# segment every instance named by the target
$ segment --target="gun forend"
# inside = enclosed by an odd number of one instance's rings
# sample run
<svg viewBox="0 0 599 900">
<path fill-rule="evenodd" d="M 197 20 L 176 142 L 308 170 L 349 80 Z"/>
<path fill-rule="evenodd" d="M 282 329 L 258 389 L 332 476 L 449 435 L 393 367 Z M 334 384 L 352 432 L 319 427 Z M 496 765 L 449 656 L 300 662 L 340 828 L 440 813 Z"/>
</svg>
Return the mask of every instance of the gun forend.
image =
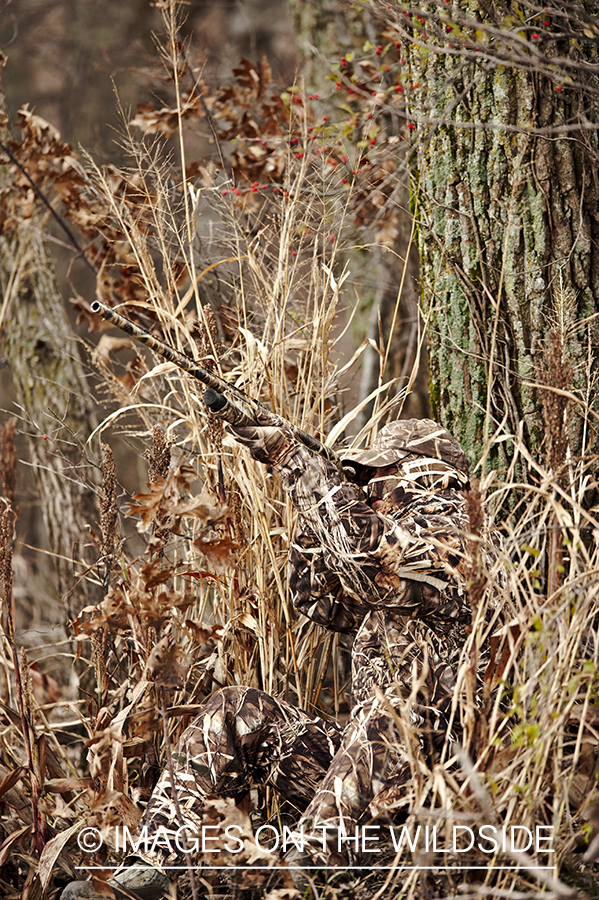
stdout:
<svg viewBox="0 0 599 900">
<path fill-rule="evenodd" d="M 232 425 L 243 426 L 256 425 L 255 418 L 250 417 L 224 394 L 209 388 L 204 392 L 203 399 L 204 403 L 213 414 L 225 420 Z"/>
</svg>

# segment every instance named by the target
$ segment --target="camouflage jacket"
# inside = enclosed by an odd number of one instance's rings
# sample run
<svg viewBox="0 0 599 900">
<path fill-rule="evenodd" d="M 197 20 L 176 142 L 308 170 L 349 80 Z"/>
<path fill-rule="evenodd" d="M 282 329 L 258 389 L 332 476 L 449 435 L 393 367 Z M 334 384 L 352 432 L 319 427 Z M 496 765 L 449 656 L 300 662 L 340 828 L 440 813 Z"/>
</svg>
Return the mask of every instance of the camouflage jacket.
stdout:
<svg viewBox="0 0 599 900">
<path fill-rule="evenodd" d="M 461 487 L 468 481 L 460 470 L 437 459 L 405 454 L 394 477 L 368 481 L 365 486 L 366 503 L 354 485 L 342 482 L 335 466 L 299 447 L 283 470 L 284 485 L 299 513 L 289 558 L 289 582 L 294 607 L 322 626 L 335 631 L 356 635 L 352 653 L 352 697 L 354 705 L 372 698 L 377 686 L 384 692 L 415 698 L 413 674 L 418 675 L 418 702 L 444 710 L 451 701 L 459 657 L 472 619 L 465 586 L 470 564 L 467 549 L 468 521 Z M 370 505 L 382 479 L 392 489 L 376 512 Z"/>
</svg>

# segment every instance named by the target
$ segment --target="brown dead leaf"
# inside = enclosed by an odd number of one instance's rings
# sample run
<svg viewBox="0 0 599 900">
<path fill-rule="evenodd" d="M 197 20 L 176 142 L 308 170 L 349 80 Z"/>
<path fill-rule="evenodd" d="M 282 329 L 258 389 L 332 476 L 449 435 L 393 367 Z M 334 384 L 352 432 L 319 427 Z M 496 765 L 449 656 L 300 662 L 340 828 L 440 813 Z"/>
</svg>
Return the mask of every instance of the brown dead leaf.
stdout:
<svg viewBox="0 0 599 900">
<path fill-rule="evenodd" d="M 205 556 L 216 570 L 221 572 L 228 568 L 238 564 L 241 545 L 233 541 L 229 537 L 217 538 L 212 539 L 201 536 L 194 541 L 194 546 Z"/>
<path fill-rule="evenodd" d="M 93 789 L 94 785 L 93 779 L 87 778 L 55 778 L 44 781 L 44 790 L 51 793 L 65 793 L 74 790 Z"/>
<path fill-rule="evenodd" d="M 289 886 L 290 887 L 274 888 L 265 895 L 264 900 L 298 900 L 303 896 L 296 888 Z M 289 873 L 288 877 L 291 881 L 291 876 Z"/>
<path fill-rule="evenodd" d="M 135 343 L 132 339 L 112 336 L 104 334 L 100 339 L 92 355 L 92 359 L 96 365 L 99 357 L 108 361 L 112 351 L 124 348 L 132 349 L 136 349 Z"/>
<path fill-rule="evenodd" d="M 135 494 L 127 509 L 126 516 L 139 516 L 138 530 L 142 533 L 150 531 L 155 523 L 160 528 L 178 532 L 182 517 L 197 519 L 200 528 L 209 529 L 228 516 L 228 506 L 221 504 L 204 488 L 198 496 L 191 496 L 191 485 L 199 479 L 194 469 L 186 463 L 180 463 L 164 477 L 157 476 L 149 487 L 149 492 Z"/>
<path fill-rule="evenodd" d="M 56 128 L 40 116 L 35 115 L 29 108 L 28 102 L 18 110 L 18 118 L 16 124 L 19 128 L 30 136 L 35 138 L 39 142 L 60 141 L 60 133 Z"/>
<path fill-rule="evenodd" d="M 170 689 L 180 689 L 183 685 L 188 669 L 181 661 L 181 651 L 179 647 L 173 640 L 172 635 L 165 635 L 155 646 L 151 652 L 147 662 L 143 677 L 148 680 Z"/>
<path fill-rule="evenodd" d="M 146 135 L 160 133 L 169 138 L 178 130 L 179 118 L 184 119 L 194 118 L 203 114 L 203 107 L 200 97 L 194 92 L 191 96 L 184 94 L 180 111 L 175 108 L 170 108 L 165 106 L 160 109 L 155 109 L 152 103 L 139 106 L 136 114 L 129 124 L 140 129 Z"/>
<path fill-rule="evenodd" d="M 91 883 L 93 889 L 96 893 L 111 899 L 112 900 L 116 896 L 113 890 L 106 880 L 98 877 L 101 874 L 106 874 L 106 879 L 112 876 L 113 872 L 107 869 L 105 873 L 96 873 L 92 878 Z"/>
<path fill-rule="evenodd" d="M 94 734 L 92 738 L 83 744 L 88 750 L 87 756 L 91 778 L 99 778 L 104 782 L 110 769 L 112 760 L 114 744 L 121 739 L 120 729 L 110 724 L 108 727 Z"/>
<path fill-rule="evenodd" d="M 22 841 L 26 837 L 30 835 L 32 829 L 31 825 L 27 825 L 11 833 L 4 841 L 0 847 L 0 866 L 4 865 L 10 856 L 14 846 Z"/>
<path fill-rule="evenodd" d="M 77 822 L 50 840 L 45 846 L 40 857 L 38 872 L 42 888 L 42 893 L 46 889 L 58 858 L 71 837 L 80 832 L 82 828 L 81 821 Z"/>
<path fill-rule="evenodd" d="M 97 607 L 85 607 L 73 623 L 73 627 L 76 634 L 82 633 L 89 634 L 98 631 L 98 629 L 106 627 L 112 632 L 129 628 L 129 616 L 134 614 L 135 610 L 129 599 L 124 586 L 118 584 Z M 91 617 L 87 617 L 91 612 Z"/>
<path fill-rule="evenodd" d="M 26 771 L 26 767 L 19 767 L 5 776 L 0 785 L 0 798 L 16 784 L 20 779 L 22 774 Z"/>
</svg>

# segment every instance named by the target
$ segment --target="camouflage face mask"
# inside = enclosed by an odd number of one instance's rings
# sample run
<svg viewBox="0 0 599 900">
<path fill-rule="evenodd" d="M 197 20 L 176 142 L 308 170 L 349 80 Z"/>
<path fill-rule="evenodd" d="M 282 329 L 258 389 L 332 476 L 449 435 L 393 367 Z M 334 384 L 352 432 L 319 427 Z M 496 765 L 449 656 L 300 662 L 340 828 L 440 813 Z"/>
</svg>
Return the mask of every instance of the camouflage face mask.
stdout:
<svg viewBox="0 0 599 900">
<path fill-rule="evenodd" d="M 414 485 L 431 489 L 443 489 L 449 487 L 466 487 L 469 482 L 469 462 L 460 445 L 444 427 L 429 419 L 396 420 L 382 428 L 369 449 L 360 451 L 346 451 L 343 455 L 344 462 L 354 467 L 362 475 L 361 484 L 370 484 L 374 480 L 376 494 L 368 491 L 373 497 L 382 498 L 381 491 L 389 492 L 394 489 L 377 481 L 385 476 L 375 470 L 386 469 L 395 464 L 399 466 L 395 485 L 407 481 Z"/>
<path fill-rule="evenodd" d="M 393 465 L 382 469 L 374 469 L 366 487 L 366 492 L 370 501 L 379 500 L 384 500 L 400 485 L 402 478 L 397 465 Z"/>
</svg>

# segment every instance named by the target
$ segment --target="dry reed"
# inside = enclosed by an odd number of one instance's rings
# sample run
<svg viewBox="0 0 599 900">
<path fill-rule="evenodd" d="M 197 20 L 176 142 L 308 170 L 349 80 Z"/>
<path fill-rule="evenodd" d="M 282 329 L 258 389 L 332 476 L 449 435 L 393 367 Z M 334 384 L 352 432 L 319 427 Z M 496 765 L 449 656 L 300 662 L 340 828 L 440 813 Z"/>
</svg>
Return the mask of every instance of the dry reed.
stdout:
<svg viewBox="0 0 599 900">
<path fill-rule="evenodd" d="M 215 687 L 248 683 L 323 715 L 345 715 L 349 700 L 348 650 L 343 641 L 295 615 L 288 602 L 285 567 L 294 514 L 277 475 L 254 461 L 212 421 L 201 402 L 201 389 L 171 366 L 141 353 L 126 369 L 117 362 L 121 344 L 103 340 L 92 358 L 118 405 L 89 441 L 118 428 L 148 447 L 149 485 L 127 508 L 144 543 L 141 554 L 132 557 L 118 537 L 117 471 L 105 444 L 101 563 L 104 600 L 81 614 L 73 626 L 80 641 L 92 641 L 96 675 L 94 695 L 71 709 L 85 735 L 82 753 L 65 752 L 51 706 L 42 707 L 18 677 L 21 671 L 10 623 L 5 628 L 2 666 L 16 678 L 21 717 L 7 719 L 2 741 L 6 769 L 0 791 L 8 811 L 0 858 L 10 880 L 31 897 L 46 889 L 49 895 L 91 857 L 78 851 L 74 836 L 85 824 L 99 828 L 106 840 L 96 864 L 113 865 L 113 825 L 135 826 L 158 770 L 168 762 L 169 750 L 202 701 Z M 503 481 L 486 472 L 469 505 L 474 563 L 471 588 L 475 623 L 461 662 L 453 715 L 466 726 L 467 749 L 429 770 L 405 727 L 415 769 L 412 786 L 400 803 L 408 827 L 436 823 L 445 834 L 455 824 L 554 828 L 553 856 L 479 852 L 444 858 L 463 867 L 414 870 L 437 861 L 404 847 L 387 855 L 388 871 L 362 871 L 348 889 L 348 878 L 314 881 L 313 896 L 400 897 L 564 897 L 595 888 L 593 861 L 582 861 L 589 812 L 597 800 L 599 726 L 597 608 L 599 586 L 598 523 L 590 501 L 597 489 L 593 459 L 568 457 L 562 406 L 547 464 L 531 458 L 520 435 L 498 432 L 489 437 L 486 458 L 493 443 L 511 443 L 512 467 Z M 184 66 L 171 4 L 166 3 L 165 65 L 174 76 L 181 170 L 175 171 L 157 145 L 138 141 L 130 128 L 131 171 L 114 174 L 87 160 L 86 182 L 121 242 L 122 259 L 145 298 L 122 303 L 123 311 L 149 319 L 177 346 L 299 426 L 330 440 L 343 435 L 365 404 L 345 410 L 339 383 L 347 367 L 336 351 L 343 281 L 335 236 L 344 225 L 345 200 L 336 177 L 285 151 L 283 184 L 276 196 L 223 194 L 223 178 L 207 167 L 198 182 L 180 176 L 187 166 L 181 75 Z M 482 515 L 481 496 L 492 518 L 509 494 L 518 498 L 504 522 L 495 570 L 485 571 L 480 546 L 490 539 L 491 524 Z M 10 618 L 12 509 L 10 498 L 0 511 L 5 611 Z M 269 791 L 253 797 L 252 822 L 287 821 L 293 812 Z M 380 384 L 372 418 L 355 438 L 356 444 L 374 432 L 396 400 L 392 385 Z M 475 702 L 471 668 L 482 647 L 491 647 L 480 710 Z M 508 579 L 499 609 L 489 607 L 489 590 L 505 570 Z M 204 889 L 226 892 L 208 872 L 199 872 Z M 532 474 L 528 485 L 515 481 L 519 458 Z M 590 411 L 580 402 L 575 414 L 591 429 Z M 207 305 L 204 296 L 213 296 L 217 271 L 220 302 Z M 29 842 L 32 820 L 40 859 Z M 554 343 L 547 366 L 559 366 Z M 129 190 L 114 191 L 118 178 Z"/>
</svg>

